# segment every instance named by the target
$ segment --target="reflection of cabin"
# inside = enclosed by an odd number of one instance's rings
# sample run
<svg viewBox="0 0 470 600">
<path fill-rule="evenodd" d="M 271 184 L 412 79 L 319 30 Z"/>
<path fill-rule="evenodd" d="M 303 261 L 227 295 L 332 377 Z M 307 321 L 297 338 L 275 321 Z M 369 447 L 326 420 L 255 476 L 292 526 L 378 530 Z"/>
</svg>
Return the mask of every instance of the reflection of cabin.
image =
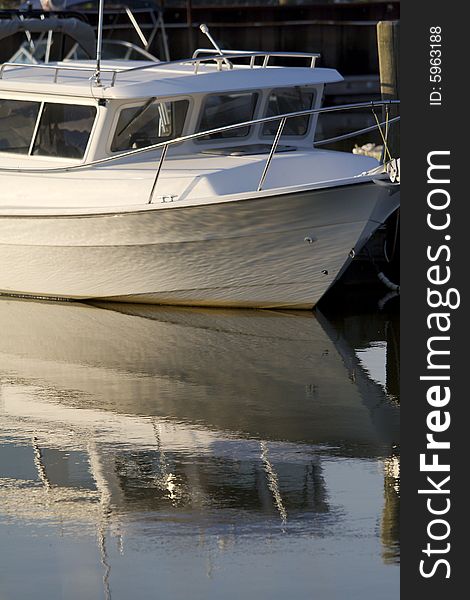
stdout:
<svg viewBox="0 0 470 600">
<path fill-rule="evenodd" d="M 40 520 L 54 517 L 99 527 L 103 536 L 104 519 L 113 514 L 114 525 L 120 530 L 121 515 L 134 513 L 147 514 L 147 519 L 180 523 L 188 522 L 205 527 L 250 522 L 284 525 L 307 521 L 319 525 L 322 514 L 330 512 L 328 482 L 324 477 L 320 456 L 288 444 L 271 444 L 249 440 L 222 439 L 209 443 L 204 451 L 194 451 L 173 435 L 173 450 L 165 451 L 162 442 L 165 426 L 147 423 L 154 434 L 154 448 L 129 448 L 126 442 L 104 443 L 93 437 L 94 423 L 88 432 L 55 428 L 39 434 L 43 445 L 36 436 L 30 443 L 20 437 L 28 438 L 28 431 L 20 432 L 16 422 L 15 446 L 4 444 L 0 456 L 0 480 L 9 482 L 0 493 L 2 511 L 15 517 Z M 381 529 L 384 562 L 395 563 L 399 554 L 399 458 L 392 455 L 384 463 L 384 505 Z"/>
<path fill-rule="evenodd" d="M 131 450 L 107 444 L 96 444 L 86 435 L 79 436 L 83 441 L 76 449 L 55 447 L 52 433 L 50 446 L 40 446 L 36 439 L 31 446 L 25 443 L 2 449 L 0 476 L 25 482 L 39 480 L 52 495 L 56 492 L 58 498 L 72 497 L 75 489 L 78 504 L 82 493 L 82 505 L 77 507 L 81 515 L 85 513 L 86 505 L 95 497 L 85 494 L 85 490 L 106 497 L 106 505 L 115 512 L 162 512 L 171 520 L 184 512 L 195 516 L 206 507 L 221 512 L 233 510 L 254 514 L 257 519 L 286 514 L 293 520 L 305 513 L 312 514 L 327 512 L 326 491 L 319 459 L 307 460 L 303 457 L 286 459 L 274 449 L 272 461 L 269 445 L 248 441 L 220 441 L 201 455 L 192 455 L 191 448 L 166 452 L 158 444 L 158 435 L 153 450 L 135 448 Z M 11 468 L 9 458 L 14 454 L 15 468 Z M 24 503 L 28 505 L 28 491 L 24 489 Z M 32 502 L 37 491 L 36 484 L 33 488 Z M 185 451 L 190 453 L 190 461 Z"/>
<path fill-rule="evenodd" d="M 115 467 L 127 506 L 135 505 L 139 510 L 160 510 L 171 502 L 178 509 L 193 509 L 205 506 L 218 510 L 236 510 L 242 512 L 275 514 L 278 510 L 263 460 L 258 456 L 250 460 L 239 460 L 235 457 L 222 458 L 217 455 L 188 460 L 182 455 L 170 453 L 165 455 L 166 464 L 162 465 L 158 455 L 149 451 L 138 453 L 123 453 L 116 457 Z M 284 507 L 291 520 L 301 513 L 321 513 L 327 511 L 325 484 L 322 477 L 320 464 L 316 461 L 307 464 L 275 461 L 274 468 L 278 483 L 278 491 Z M 173 473 L 172 483 L 176 490 L 172 499 L 165 485 L 168 477 L 168 468 Z"/>
</svg>

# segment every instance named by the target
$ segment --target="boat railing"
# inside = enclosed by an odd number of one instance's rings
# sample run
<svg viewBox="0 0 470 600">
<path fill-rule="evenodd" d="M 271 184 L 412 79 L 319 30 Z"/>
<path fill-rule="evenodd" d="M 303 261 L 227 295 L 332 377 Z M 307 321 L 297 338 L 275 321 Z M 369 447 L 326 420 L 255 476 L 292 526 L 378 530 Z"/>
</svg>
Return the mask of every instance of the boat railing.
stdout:
<svg viewBox="0 0 470 600">
<path fill-rule="evenodd" d="M 316 59 L 321 55 L 317 53 L 281 52 L 241 51 L 221 51 L 221 54 L 215 53 L 213 49 L 200 49 L 195 51 L 191 59 L 182 59 L 171 61 L 167 61 L 158 63 L 158 69 L 162 68 L 180 66 L 193 66 L 193 72 L 196 76 L 199 72 L 202 64 L 215 63 L 218 71 L 222 71 L 225 65 L 226 69 L 231 69 L 236 66 L 240 67 L 244 65 L 234 65 L 232 61 L 239 60 L 245 60 L 249 59 L 249 68 L 268 68 L 270 59 L 275 58 L 302 59 L 308 59 L 310 64 L 310 68 L 314 68 Z M 117 75 L 122 75 L 151 68 L 155 68 L 155 65 L 142 65 L 118 71 L 111 84 L 114 85 Z M 204 52 L 208 56 L 201 56 Z"/>
<path fill-rule="evenodd" d="M 221 54 L 214 54 L 214 49 L 199 48 L 192 55 L 193 60 L 200 61 L 195 63 L 195 71 L 197 72 L 200 62 L 208 60 L 216 60 L 218 65 L 222 65 L 227 59 L 231 60 L 236 59 L 250 59 L 249 64 L 250 68 L 265 68 L 269 66 L 269 63 L 272 58 L 303 59 L 308 59 L 310 68 L 315 68 L 317 59 L 322 55 L 318 53 L 290 52 L 266 52 L 239 50 L 227 51 L 221 50 Z M 262 59 L 259 65 L 257 62 L 258 59 Z"/>
<path fill-rule="evenodd" d="M 379 129 L 385 148 L 387 144 L 388 126 L 399 121 L 399 116 L 390 118 L 389 113 L 390 107 L 398 105 L 400 100 L 381 100 L 304 110 L 251 120 L 199 132 L 175 138 L 141 148 L 135 149 L 92 161 L 62 167 L 44 168 L 0 167 L 0 172 L 33 174 L 31 173 L 64 173 L 108 164 L 122 159 L 154 151 L 161 150 L 148 200 L 148 204 L 152 203 L 155 191 L 169 147 L 195 140 L 242 128 L 280 121 L 264 165 L 262 173 L 256 191 L 261 191 L 280 140 L 286 123 L 290 119 L 327 113 L 370 108 L 376 118 L 375 125 L 314 143 L 314 146 L 320 146 L 346 139 L 374 130 Z M 375 110 L 379 108 L 385 109 L 386 117 L 384 121 L 379 121 Z M 385 127 L 385 133 L 381 128 Z"/>
<path fill-rule="evenodd" d="M 271 58 L 306 59 L 310 60 L 310 68 L 314 68 L 316 59 L 321 55 L 314 53 L 280 52 L 258 52 L 246 51 L 224 52 L 220 54 L 214 54 L 214 50 L 200 49 L 194 53 L 193 58 L 161 62 L 120 69 L 116 68 L 100 68 L 101 74 L 106 73 L 110 74 L 110 88 L 115 86 L 118 76 L 149 69 L 183 66 L 193 66 L 193 74 L 198 75 L 201 65 L 215 63 L 218 71 L 222 71 L 229 61 L 249 59 L 249 68 L 267 68 Z M 53 71 L 53 83 L 59 83 L 59 76 L 61 71 L 83 71 L 95 74 L 97 66 L 53 64 L 29 64 L 10 62 L 6 62 L 0 65 L 0 80 L 3 80 L 8 68 L 27 68 L 48 69 Z M 205 57 L 199 54 L 212 52 Z M 230 68 L 234 67 L 233 63 Z"/>
<path fill-rule="evenodd" d="M 53 70 L 53 83 L 58 83 L 59 75 L 61 71 L 82 71 L 94 74 L 96 70 L 96 66 L 75 65 L 77 66 L 69 65 L 43 64 L 30 64 L 10 62 L 6 62 L 0 65 L 0 80 L 4 79 L 5 72 L 8 67 L 16 68 L 41 69 Z M 117 70 L 115 69 L 110 69 L 102 68 L 100 73 L 111 73 L 113 83 L 115 81 Z"/>
</svg>

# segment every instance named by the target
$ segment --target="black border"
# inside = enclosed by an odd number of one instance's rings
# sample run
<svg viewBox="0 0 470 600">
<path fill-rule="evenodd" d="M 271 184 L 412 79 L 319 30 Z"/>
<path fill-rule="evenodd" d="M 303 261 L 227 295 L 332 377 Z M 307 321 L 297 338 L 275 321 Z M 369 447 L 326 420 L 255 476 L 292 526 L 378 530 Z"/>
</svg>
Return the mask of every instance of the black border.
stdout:
<svg viewBox="0 0 470 600">
<path fill-rule="evenodd" d="M 401 438 L 402 461 L 401 478 L 402 507 L 401 516 L 401 596 L 403 600 L 414 600 L 418 598 L 451 600 L 467 596 L 466 582 L 467 560 L 466 534 L 469 529 L 464 509 L 467 503 L 467 456 L 463 441 L 470 435 L 467 408 L 469 401 L 464 373 L 470 369 L 466 337 L 469 330 L 466 313 L 468 287 L 466 239 L 470 237 L 465 180 L 470 167 L 466 165 L 468 122 L 466 118 L 466 97 L 465 86 L 469 71 L 468 63 L 470 31 L 464 2 L 428 0 L 424 2 L 403 0 L 401 10 L 400 68 L 402 193 L 401 198 L 402 231 L 401 246 Z M 450 185 L 446 187 L 451 193 L 451 225 L 447 233 L 451 235 L 450 248 L 451 286 L 461 291 L 461 306 L 451 311 L 450 348 L 451 401 L 448 406 L 451 416 L 450 428 L 442 438 L 450 440 L 451 448 L 447 452 L 451 467 L 450 494 L 451 508 L 446 517 L 451 527 L 449 553 L 444 556 L 450 563 L 450 578 L 446 578 L 446 570 L 441 564 L 434 576 L 426 579 L 419 574 L 419 562 L 426 557 L 422 551 L 428 541 L 426 529 L 431 518 L 426 509 L 426 497 L 417 493 L 426 483 L 426 475 L 419 471 L 419 455 L 426 450 L 426 417 L 430 409 L 425 398 L 429 382 L 420 381 L 419 377 L 425 374 L 427 361 L 427 340 L 431 334 L 425 321 L 431 310 L 427 303 L 427 270 L 430 264 L 426 256 L 427 245 L 441 244 L 444 232 L 434 232 L 427 227 L 427 154 L 436 150 L 450 150 Z M 429 95 L 432 85 L 429 80 L 429 28 L 435 26 L 442 27 L 442 106 L 429 106 Z"/>
</svg>

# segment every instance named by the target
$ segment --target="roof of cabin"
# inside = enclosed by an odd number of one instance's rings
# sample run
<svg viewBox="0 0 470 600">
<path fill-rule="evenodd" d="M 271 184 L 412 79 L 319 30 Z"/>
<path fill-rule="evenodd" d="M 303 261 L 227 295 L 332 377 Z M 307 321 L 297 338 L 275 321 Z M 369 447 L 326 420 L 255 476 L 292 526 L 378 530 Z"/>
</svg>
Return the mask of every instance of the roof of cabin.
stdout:
<svg viewBox="0 0 470 600">
<path fill-rule="evenodd" d="M 91 81 L 96 63 L 89 61 L 73 61 L 48 65 L 49 69 L 36 65 L 14 66 L 5 65 L 0 82 L 0 91 L 23 92 L 94 98 L 127 99 L 149 97 L 162 97 L 200 93 L 223 92 L 242 90 L 301 85 L 312 85 L 342 81 L 342 77 L 335 69 L 298 67 L 259 67 L 251 68 L 247 65 L 218 71 L 215 64 L 199 64 L 198 74 L 194 74 L 194 65 L 178 63 L 161 64 L 125 61 L 113 62 L 103 62 L 101 75 L 102 87 L 94 85 Z M 114 71 L 119 71 L 113 86 L 112 84 Z M 58 67 L 58 81 L 53 82 Z M 144 68 L 136 70 L 136 64 Z M 78 70 L 69 70 L 74 66 Z"/>
</svg>

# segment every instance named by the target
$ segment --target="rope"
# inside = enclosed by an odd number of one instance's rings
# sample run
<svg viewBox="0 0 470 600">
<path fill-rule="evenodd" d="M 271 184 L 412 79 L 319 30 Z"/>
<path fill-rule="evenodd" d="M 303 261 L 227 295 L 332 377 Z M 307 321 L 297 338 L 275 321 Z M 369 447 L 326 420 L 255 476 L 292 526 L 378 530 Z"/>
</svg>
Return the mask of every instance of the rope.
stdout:
<svg viewBox="0 0 470 600">
<path fill-rule="evenodd" d="M 384 146 L 385 154 L 389 156 L 388 157 L 391 162 L 392 158 L 392 157 L 389 150 L 387 142 L 388 132 L 388 108 L 387 106 L 386 115 L 386 121 L 385 123 L 386 127 L 385 132 L 386 130 L 386 135 L 384 136 L 380 123 L 380 122 L 374 109 L 375 108 L 372 108 L 372 112 L 375 118 L 378 130 L 379 130 Z"/>
</svg>

